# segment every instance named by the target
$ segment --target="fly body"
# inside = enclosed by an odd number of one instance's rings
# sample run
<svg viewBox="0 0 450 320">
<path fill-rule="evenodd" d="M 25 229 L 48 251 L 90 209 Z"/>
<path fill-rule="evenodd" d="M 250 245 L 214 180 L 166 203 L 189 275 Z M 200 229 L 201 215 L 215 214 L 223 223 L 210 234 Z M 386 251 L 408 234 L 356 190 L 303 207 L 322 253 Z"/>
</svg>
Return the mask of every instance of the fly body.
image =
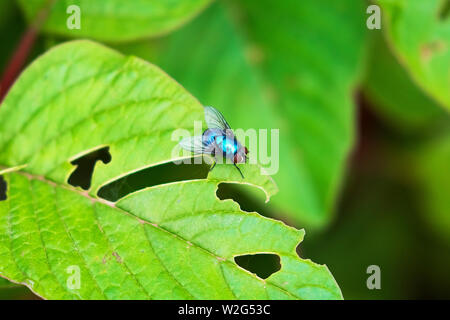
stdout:
<svg viewBox="0 0 450 320">
<path fill-rule="evenodd" d="M 209 128 L 203 132 L 202 136 L 197 136 L 186 138 L 180 141 L 181 147 L 194 153 L 199 154 L 208 154 L 213 156 L 217 160 L 211 168 L 212 171 L 219 157 L 229 159 L 237 169 L 243 178 L 244 178 L 243 174 L 236 164 L 239 163 L 245 163 L 247 159 L 248 149 L 239 142 L 227 122 L 219 111 L 212 107 L 205 107 L 205 120 Z"/>
</svg>

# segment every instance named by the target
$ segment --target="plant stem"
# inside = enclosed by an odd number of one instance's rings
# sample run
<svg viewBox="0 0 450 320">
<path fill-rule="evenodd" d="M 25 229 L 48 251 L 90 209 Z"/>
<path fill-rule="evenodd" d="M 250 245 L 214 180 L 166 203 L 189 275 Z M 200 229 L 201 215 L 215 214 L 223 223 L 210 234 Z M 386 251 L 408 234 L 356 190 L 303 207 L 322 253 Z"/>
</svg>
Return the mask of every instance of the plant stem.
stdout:
<svg viewBox="0 0 450 320">
<path fill-rule="evenodd" d="M 45 6 L 39 11 L 34 20 L 30 25 L 25 33 L 22 37 L 18 45 L 15 50 L 13 55 L 9 61 L 0 81 L 0 103 L 2 102 L 8 91 L 22 69 L 36 40 L 39 31 L 48 16 L 51 8 L 55 2 L 55 0 L 48 0 Z"/>
<path fill-rule="evenodd" d="M 9 89 L 12 84 L 21 70 L 28 56 L 30 51 L 34 44 L 36 38 L 37 32 L 33 27 L 29 27 L 29 28 L 23 36 L 11 59 L 8 64 L 6 69 L 2 76 L 0 84 L 0 102 L 2 101 Z"/>
</svg>

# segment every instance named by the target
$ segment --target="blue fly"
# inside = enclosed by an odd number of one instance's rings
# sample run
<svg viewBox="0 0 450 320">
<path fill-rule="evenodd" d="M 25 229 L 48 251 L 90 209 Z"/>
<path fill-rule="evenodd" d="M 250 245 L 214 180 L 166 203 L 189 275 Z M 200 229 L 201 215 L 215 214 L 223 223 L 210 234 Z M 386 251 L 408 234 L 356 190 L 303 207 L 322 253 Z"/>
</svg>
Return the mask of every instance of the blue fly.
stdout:
<svg viewBox="0 0 450 320">
<path fill-rule="evenodd" d="M 210 170 L 214 168 L 217 162 L 218 157 L 229 159 L 237 169 L 243 178 L 245 178 L 236 163 L 245 163 L 247 160 L 248 149 L 237 140 L 229 125 L 221 113 L 213 107 L 205 107 L 204 109 L 205 119 L 208 129 L 204 131 L 202 135 L 182 139 L 179 143 L 182 148 L 197 154 L 208 154 L 213 156 L 216 160 Z"/>
</svg>

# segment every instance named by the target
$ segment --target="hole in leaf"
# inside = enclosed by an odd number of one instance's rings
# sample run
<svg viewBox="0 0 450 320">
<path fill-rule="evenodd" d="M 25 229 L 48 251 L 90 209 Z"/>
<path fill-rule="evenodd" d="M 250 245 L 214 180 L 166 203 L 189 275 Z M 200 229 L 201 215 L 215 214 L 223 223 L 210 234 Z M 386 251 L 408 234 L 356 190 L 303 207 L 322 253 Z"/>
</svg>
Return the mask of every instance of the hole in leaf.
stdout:
<svg viewBox="0 0 450 320">
<path fill-rule="evenodd" d="M 441 21 L 445 21 L 449 16 L 450 8 L 450 0 L 443 0 L 439 12 L 439 18 Z"/>
<path fill-rule="evenodd" d="M 98 196 L 104 199 L 114 202 L 128 194 L 145 188 L 157 185 L 186 180 L 205 179 L 208 174 L 210 166 L 204 163 L 200 164 L 188 164 L 182 163 L 178 165 L 172 162 L 163 164 L 144 169 L 112 182 L 102 187 L 98 192 Z"/>
<path fill-rule="evenodd" d="M 267 217 L 275 217 L 275 214 L 268 209 L 266 203 L 265 204 L 266 197 L 265 193 L 261 190 L 252 186 L 230 183 L 220 183 L 216 193 L 218 198 L 222 200 L 229 199 L 233 200 L 238 203 L 239 203 L 241 210 L 248 212 L 257 212 L 261 215 Z"/>
<path fill-rule="evenodd" d="M 77 166 L 68 179 L 68 183 L 76 188 L 78 186 L 87 191 L 90 188 L 92 176 L 96 162 L 100 159 L 105 165 L 111 161 L 111 155 L 109 152 L 109 147 L 105 147 L 86 154 L 70 163 Z"/>
<path fill-rule="evenodd" d="M 280 270 L 281 268 L 280 259 L 278 255 L 274 254 L 250 254 L 248 255 L 236 256 L 234 259 L 236 263 L 241 267 L 263 279 L 268 278 L 272 274 Z"/>
<path fill-rule="evenodd" d="M 4 179 L 3 176 L 0 176 L 0 201 L 3 201 L 7 199 L 7 183 Z"/>
</svg>

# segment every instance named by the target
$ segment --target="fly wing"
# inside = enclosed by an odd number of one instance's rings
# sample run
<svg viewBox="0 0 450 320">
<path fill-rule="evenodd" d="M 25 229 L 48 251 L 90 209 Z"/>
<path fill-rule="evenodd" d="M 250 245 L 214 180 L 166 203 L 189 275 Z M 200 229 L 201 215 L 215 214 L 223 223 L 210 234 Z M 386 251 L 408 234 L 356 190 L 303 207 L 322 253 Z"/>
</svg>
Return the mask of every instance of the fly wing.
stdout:
<svg viewBox="0 0 450 320">
<path fill-rule="evenodd" d="M 213 107 L 209 106 L 207 106 L 204 111 L 205 115 L 205 120 L 209 129 L 217 129 L 224 130 L 231 129 L 229 125 L 221 113 Z"/>
<path fill-rule="evenodd" d="M 179 144 L 183 149 L 187 150 L 196 154 L 211 154 L 213 149 L 212 147 L 207 145 L 203 143 L 203 136 L 195 136 L 191 137 L 183 138 L 179 143 Z"/>
</svg>

